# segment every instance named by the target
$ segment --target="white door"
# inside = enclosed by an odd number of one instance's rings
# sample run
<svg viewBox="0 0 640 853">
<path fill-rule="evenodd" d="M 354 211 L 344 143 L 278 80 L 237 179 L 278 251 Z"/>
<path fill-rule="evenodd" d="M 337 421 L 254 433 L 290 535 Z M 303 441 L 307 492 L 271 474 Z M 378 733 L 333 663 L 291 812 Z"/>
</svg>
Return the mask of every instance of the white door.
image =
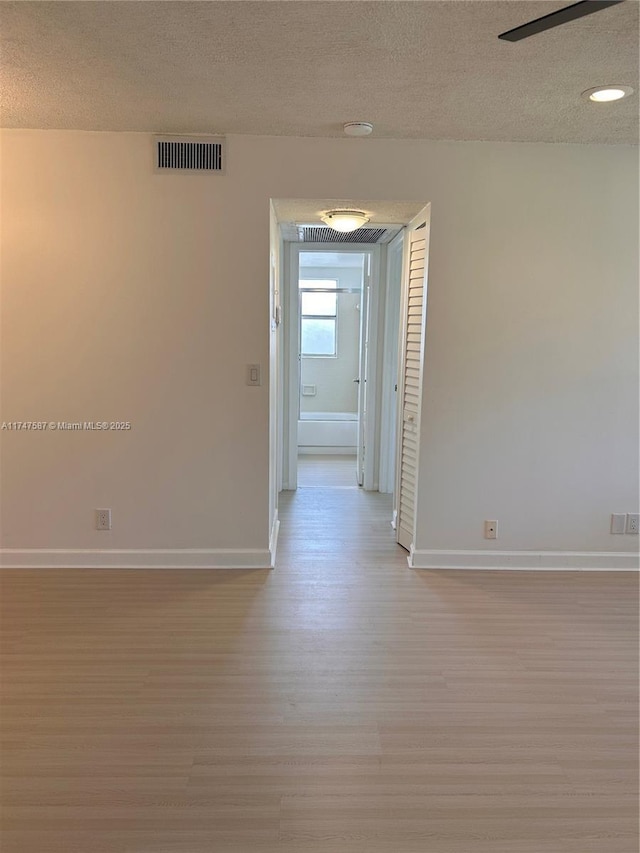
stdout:
<svg viewBox="0 0 640 853">
<path fill-rule="evenodd" d="M 360 307 L 360 340 L 359 375 L 355 381 L 358 382 L 358 440 L 356 464 L 357 481 L 359 486 L 364 486 L 364 472 L 366 448 L 365 443 L 367 432 L 367 407 L 368 399 L 366 378 L 368 373 L 369 337 L 370 274 L 371 255 L 367 253 L 363 258 L 363 269 L 362 292 Z"/>
<path fill-rule="evenodd" d="M 397 511 L 396 528 L 398 544 L 410 551 L 415 538 L 416 507 L 422 386 L 426 313 L 426 290 L 429 238 L 429 208 L 427 207 L 408 225 L 405 248 L 405 262 L 402 313 L 402 342 L 399 396 L 397 485 L 396 502 Z"/>
</svg>

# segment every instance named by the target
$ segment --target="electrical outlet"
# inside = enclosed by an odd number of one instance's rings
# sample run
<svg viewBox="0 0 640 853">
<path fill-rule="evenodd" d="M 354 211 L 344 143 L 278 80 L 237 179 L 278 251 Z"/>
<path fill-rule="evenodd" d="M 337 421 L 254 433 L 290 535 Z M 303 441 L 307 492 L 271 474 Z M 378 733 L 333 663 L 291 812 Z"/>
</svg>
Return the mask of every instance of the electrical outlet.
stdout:
<svg viewBox="0 0 640 853">
<path fill-rule="evenodd" d="M 486 520 L 484 523 L 484 539 L 497 539 L 498 520 Z"/>
<path fill-rule="evenodd" d="M 627 518 L 626 514 L 615 514 L 615 513 L 611 515 L 611 523 L 610 530 L 611 534 L 624 534 L 626 525 Z"/>
<path fill-rule="evenodd" d="M 639 513 L 628 513 L 626 517 L 626 532 L 629 534 L 639 534 Z"/>
<path fill-rule="evenodd" d="M 112 525 L 111 518 L 111 509 L 96 509 L 96 529 L 102 531 L 111 530 Z"/>
</svg>

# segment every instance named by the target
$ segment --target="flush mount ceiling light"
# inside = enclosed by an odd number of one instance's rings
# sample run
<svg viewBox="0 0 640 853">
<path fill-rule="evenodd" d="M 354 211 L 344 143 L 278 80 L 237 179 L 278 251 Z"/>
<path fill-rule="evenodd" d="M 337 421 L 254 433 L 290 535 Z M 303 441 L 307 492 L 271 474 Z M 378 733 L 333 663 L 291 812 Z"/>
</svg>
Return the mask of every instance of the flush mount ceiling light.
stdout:
<svg viewBox="0 0 640 853">
<path fill-rule="evenodd" d="M 357 122 L 349 122 L 344 124 L 343 128 L 346 135 L 354 137 L 360 137 L 370 135 L 373 129 L 373 123 L 359 121 Z"/>
<path fill-rule="evenodd" d="M 363 226 L 369 221 L 369 217 L 362 211 L 346 210 L 330 210 L 321 216 L 321 220 L 328 226 L 337 231 L 345 233 L 353 231 Z"/>
<path fill-rule="evenodd" d="M 613 84 L 591 88 L 582 93 L 583 97 L 588 98 L 590 101 L 598 103 L 607 103 L 623 99 L 633 93 L 633 88 L 627 85 Z"/>
</svg>

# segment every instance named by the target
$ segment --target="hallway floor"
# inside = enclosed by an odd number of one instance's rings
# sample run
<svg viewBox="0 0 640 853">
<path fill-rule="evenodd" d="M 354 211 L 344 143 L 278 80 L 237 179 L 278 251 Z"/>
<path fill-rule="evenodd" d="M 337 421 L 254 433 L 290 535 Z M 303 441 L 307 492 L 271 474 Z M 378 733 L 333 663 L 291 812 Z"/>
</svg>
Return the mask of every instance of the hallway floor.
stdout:
<svg viewBox="0 0 640 853">
<path fill-rule="evenodd" d="M 412 571 L 392 535 L 389 497 L 355 488 L 304 488 L 281 495 L 281 535 L 275 571 L 8 570 L 2 573 L 4 853 L 605 853 L 637 853 L 637 576 L 632 573 Z"/>
<path fill-rule="evenodd" d="M 298 458 L 298 488 L 358 488 L 356 469 L 356 455 L 304 455 L 300 454 Z"/>
</svg>

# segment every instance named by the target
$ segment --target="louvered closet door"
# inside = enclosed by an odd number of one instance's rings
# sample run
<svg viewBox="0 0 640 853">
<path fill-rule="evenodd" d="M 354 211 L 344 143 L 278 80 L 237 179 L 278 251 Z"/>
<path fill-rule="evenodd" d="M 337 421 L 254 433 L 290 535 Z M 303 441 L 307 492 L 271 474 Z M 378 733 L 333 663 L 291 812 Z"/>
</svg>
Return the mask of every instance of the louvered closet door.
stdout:
<svg viewBox="0 0 640 853">
<path fill-rule="evenodd" d="M 422 353 L 424 330 L 424 308 L 426 271 L 427 227 L 408 232 L 408 284 L 405 304 L 404 329 L 404 349 L 402 363 L 401 385 L 402 393 L 400 435 L 400 468 L 398 482 L 397 509 L 397 542 L 409 551 L 414 540 L 416 501 L 420 405 L 422 382 Z"/>
</svg>

